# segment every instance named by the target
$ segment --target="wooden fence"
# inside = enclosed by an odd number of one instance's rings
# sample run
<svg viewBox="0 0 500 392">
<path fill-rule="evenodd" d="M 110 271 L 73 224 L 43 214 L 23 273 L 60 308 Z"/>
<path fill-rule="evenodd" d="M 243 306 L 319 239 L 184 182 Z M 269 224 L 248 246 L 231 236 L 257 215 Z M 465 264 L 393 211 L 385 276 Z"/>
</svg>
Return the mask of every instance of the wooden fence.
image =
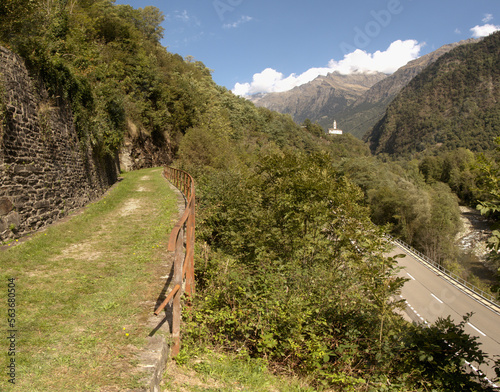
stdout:
<svg viewBox="0 0 500 392">
<path fill-rule="evenodd" d="M 173 288 L 159 307 L 155 310 L 154 314 L 157 315 L 162 311 L 169 302 L 173 300 L 172 313 L 172 328 L 173 346 L 170 355 L 175 356 L 179 353 L 180 347 L 181 298 L 184 292 L 190 299 L 194 293 L 194 253 L 195 231 L 195 190 L 193 178 L 187 173 L 181 170 L 169 167 L 165 167 L 164 172 L 165 178 L 181 191 L 185 198 L 186 202 L 186 207 L 182 216 L 173 229 L 170 235 L 168 246 L 168 251 L 174 252 L 174 273 L 172 281 Z"/>
</svg>

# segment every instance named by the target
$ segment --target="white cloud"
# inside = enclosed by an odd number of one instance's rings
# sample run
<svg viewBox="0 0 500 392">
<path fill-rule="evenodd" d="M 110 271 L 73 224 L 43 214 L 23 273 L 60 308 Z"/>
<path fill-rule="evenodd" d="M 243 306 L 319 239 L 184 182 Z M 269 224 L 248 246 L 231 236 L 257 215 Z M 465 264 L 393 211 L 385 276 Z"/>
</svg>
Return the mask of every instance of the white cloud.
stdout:
<svg viewBox="0 0 500 392">
<path fill-rule="evenodd" d="M 381 72 L 389 74 L 394 72 L 402 66 L 417 58 L 423 45 L 414 40 L 408 40 L 404 41 L 398 40 L 391 44 L 387 50 L 382 52 L 378 51 L 372 54 L 362 50 L 358 49 L 351 53 L 346 55 L 343 60 L 337 62 L 331 59 L 329 63 L 329 68 L 336 70 L 344 74 L 348 74 L 354 72 Z"/>
<path fill-rule="evenodd" d="M 190 17 L 188 14 L 187 10 L 181 11 L 183 12 L 176 11 L 175 16 L 176 19 L 179 19 L 184 22 L 189 22 L 190 18 Z"/>
<path fill-rule="evenodd" d="M 474 27 L 470 29 L 474 38 L 478 38 L 485 37 L 495 32 L 500 30 L 500 26 L 490 24 L 486 24 L 482 26 L 477 25 Z"/>
<path fill-rule="evenodd" d="M 319 76 L 323 76 L 329 73 L 337 71 L 343 74 L 348 74 L 356 72 L 362 72 L 366 73 L 373 72 L 393 73 L 399 68 L 412 60 L 417 58 L 423 45 L 414 40 L 409 40 L 403 41 L 399 40 L 392 43 L 386 51 L 378 51 L 372 54 L 362 50 L 358 49 L 344 56 L 343 60 L 338 61 L 330 60 L 327 67 L 312 68 L 299 75 L 294 73 L 286 77 L 281 73 L 271 68 L 267 68 L 263 71 L 254 75 L 251 83 L 236 83 L 232 91 L 237 95 L 246 96 L 259 93 L 280 92 L 287 91 L 297 86 L 310 82 Z"/>
<path fill-rule="evenodd" d="M 172 13 L 174 14 L 169 14 L 165 15 L 165 20 L 170 21 L 175 21 L 180 22 L 186 25 L 190 25 L 201 26 L 201 23 L 199 19 L 195 16 L 189 14 L 187 10 L 186 10 L 181 11 L 177 10 Z"/>
<path fill-rule="evenodd" d="M 253 18 L 249 16 L 241 16 L 236 22 L 222 25 L 224 26 L 222 27 L 226 29 L 236 28 L 245 23 L 249 22 L 253 20 Z"/>
<path fill-rule="evenodd" d="M 485 14 L 484 18 L 482 20 L 483 23 L 487 23 L 491 21 L 492 19 L 493 21 L 493 15 L 491 14 Z"/>
</svg>

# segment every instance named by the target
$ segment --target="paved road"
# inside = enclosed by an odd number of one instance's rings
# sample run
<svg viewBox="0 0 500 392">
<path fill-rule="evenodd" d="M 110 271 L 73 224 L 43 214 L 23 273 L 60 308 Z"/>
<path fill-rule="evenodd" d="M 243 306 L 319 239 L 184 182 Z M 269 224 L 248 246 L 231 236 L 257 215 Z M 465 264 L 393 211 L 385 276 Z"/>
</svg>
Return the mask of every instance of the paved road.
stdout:
<svg viewBox="0 0 500 392">
<path fill-rule="evenodd" d="M 439 271 L 428 268 L 413 256 L 398 246 L 390 255 L 407 254 L 404 258 L 399 259 L 399 265 L 404 268 L 399 274 L 411 280 L 404 285 L 401 296 L 406 299 L 408 305 L 406 312 L 412 320 L 421 322 L 425 321 L 432 323 L 440 317 L 445 317 L 449 315 L 457 323 L 462 321 L 462 316 L 470 312 L 474 312 L 465 329 L 468 334 L 477 336 L 482 344 L 481 349 L 492 357 L 500 355 L 500 312 L 495 312 L 463 292 L 449 282 Z M 479 369 L 491 379 L 496 377 L 492 367 L 483 367 Z"/>
</svg>

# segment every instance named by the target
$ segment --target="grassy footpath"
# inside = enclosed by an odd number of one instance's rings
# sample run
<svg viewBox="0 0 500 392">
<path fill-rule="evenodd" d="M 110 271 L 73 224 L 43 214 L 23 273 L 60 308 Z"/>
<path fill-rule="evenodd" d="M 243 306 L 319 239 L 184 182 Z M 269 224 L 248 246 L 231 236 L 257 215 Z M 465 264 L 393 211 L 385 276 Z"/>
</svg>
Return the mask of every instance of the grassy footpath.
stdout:
<svg viewBox="0 0 500 392">
<path fill-rule="evenodd" d="M 166 247 L 169 233 L 178 216 L 176 196 L 161 175 L 161 169 L 149 169 L 129 173 L 99 201 L 90 205 L 67 221 L 53 226 L 25 240 L 10 242 L 0 253 L 0 391 L 45 392 L 75 392 L 86 391 L 113 392 L 124 391 L 138 387 L 141 375 L 137 371 L 136 353 L 143 345 L 152 327 L 146 327 L 146 321 L 161 290 L 164 279 L 157 280 L 171 269 L 165 265 Z M 177 363 L 171 361 L 164 376 L 162 390 L 170 392 L 212 391 L 223 392 L 237 391 L 312 392 L 306 381 L 274 376 L 268 371 L 265 361 L 224 354 L 201 347 L 183 347 Z M 7 366 L 9 362 L 9 329 L 15 329 L 15 384 L 10 384 Z M 8 324 L 8 299 L 9 279 L 14 279 L 15 291 L 15 321 L 13 327 Z"/>
<path fill-rule="evenodd" d="M 137 386 L 139 376 L 135 370 L 135 353 L 144 343 L 149 332 L 144 322 L 152 310 L 152 305 L 162 288 L 155 277 L 166 268 L 163 263 L 169 233 L 177 217 L 177 199 L 158 169 L 149 169 L 125 174 L 123 179 L 106 196 L 66 222 L 55 225 L 25 241 L 12 244 L 0 253 L 0 370 L 0 391 L 21 391 L 25 392 L 50 391 L 121 391 Z M 8 365 L 9 334 L 8 311 L 8 283 L 13 277 L 15 286 L 15 385 L 9 384 Z"/>
</svg>

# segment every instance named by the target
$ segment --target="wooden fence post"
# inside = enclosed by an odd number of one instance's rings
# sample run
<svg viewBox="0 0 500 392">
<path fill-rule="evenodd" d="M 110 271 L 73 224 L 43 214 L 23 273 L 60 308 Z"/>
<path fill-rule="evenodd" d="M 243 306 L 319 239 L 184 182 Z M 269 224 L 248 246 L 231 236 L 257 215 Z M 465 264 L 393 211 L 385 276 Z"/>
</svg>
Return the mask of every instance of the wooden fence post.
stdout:
<svg viewBox="0 0 500 392">
<path fill-rule="evenodd" d="M 181 218 L 172 231 L 169 239 L 168 250 L 174 252 L 174 275 L 172 281 L 174 288 L 154 313 L 158 315 L 173 298 L 172 311 L 172 331 L 173 345 L 171 353 L 172 357 L 176 356 L 179 353 L 181 345 L 180 338 L 181 310 L 181 298 L 184 292 L 191 298 L 194 292 L 194 254 L 195 232 L 195 195 L 194 182 L 191 176 L 187 173 L 181 170 L 168 167 L 164 169 L 164 176 L 178 188 L 184 195 L 187 201 L 186 208 Z M 184 254 L 183 250 L 185 237 L 186 249 Z M 186 279 L 185 284 L 185 290 L 183 287 L 184 278 Z"/>
<path fill-rule="evenodd" d="M 174 276 L 173 281 L 174 287 L 180 284 L 180 288 L 173 297 L 172 318 L 172 331 L 173 345 L 171 355 L 174 357 L 180 352 L 180 334 L 181 312 L 181 297 L 183 293 L 182 284 L 183 278 L 182 274 L 184 257 L 183 250 L 183 244 L 184 230 L 182 227 L 179 231 L 176 243 L 174 262 Z"/>
</svg>

